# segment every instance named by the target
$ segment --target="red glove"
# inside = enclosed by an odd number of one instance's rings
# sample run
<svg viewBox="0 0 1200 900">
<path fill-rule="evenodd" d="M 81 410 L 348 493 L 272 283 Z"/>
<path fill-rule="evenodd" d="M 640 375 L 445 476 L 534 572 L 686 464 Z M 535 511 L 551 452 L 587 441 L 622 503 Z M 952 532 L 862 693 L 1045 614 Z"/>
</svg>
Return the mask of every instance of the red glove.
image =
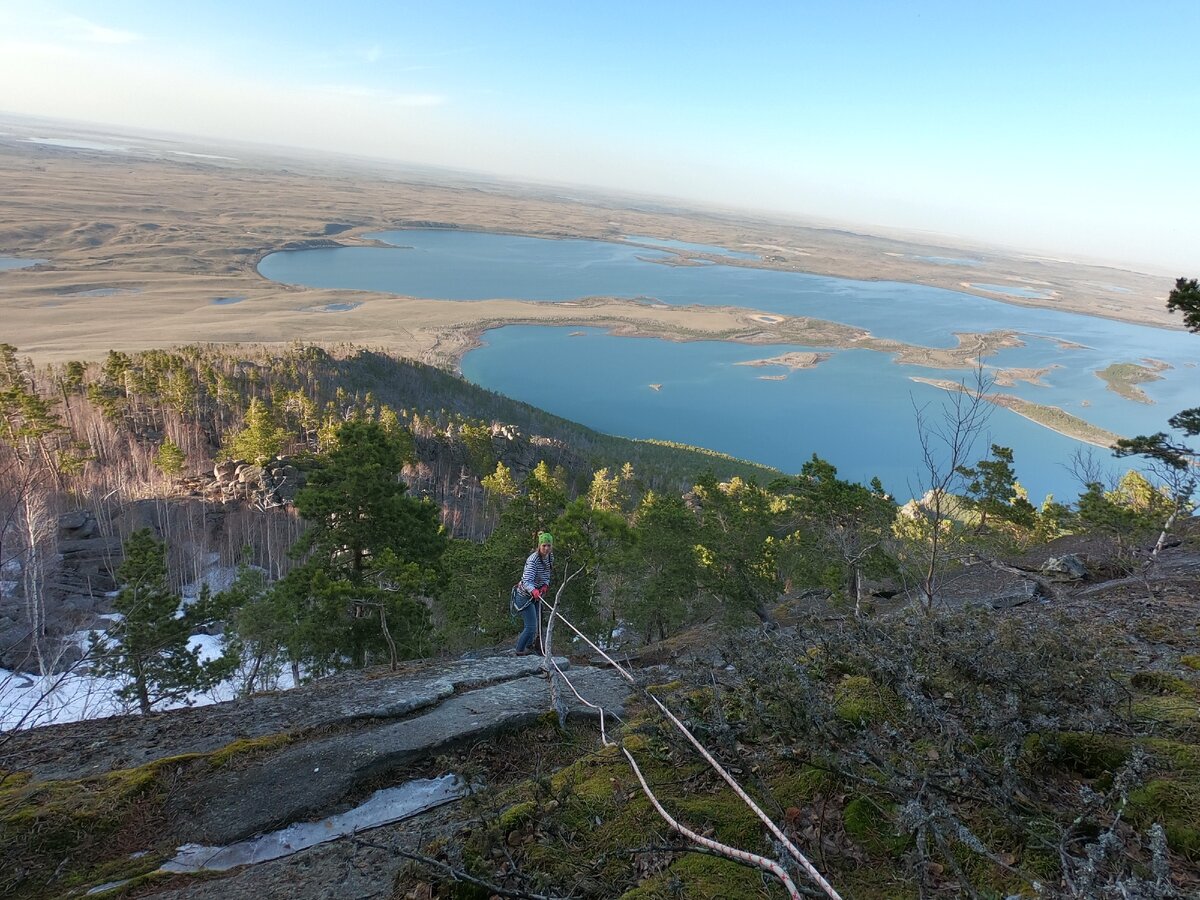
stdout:
<svg viewBox="0 0 1200 900">
<path fill-rule="evenodd" d="M 541 601 L 545 595 L 546 591 L 546 587 L 539 587 L 534 590 L 531 595 L 535 600 Z"/>
</svg>

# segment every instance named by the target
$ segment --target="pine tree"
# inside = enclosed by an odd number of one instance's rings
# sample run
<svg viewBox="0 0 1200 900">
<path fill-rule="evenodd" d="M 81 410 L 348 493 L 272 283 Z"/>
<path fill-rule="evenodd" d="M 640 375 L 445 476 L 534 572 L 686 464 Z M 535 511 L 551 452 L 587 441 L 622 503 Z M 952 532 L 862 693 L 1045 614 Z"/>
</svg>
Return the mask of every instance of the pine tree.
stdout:
<svg viewBox="0 0 1200 900">
<path fill-rule="evenodd" d="M 809 583 L 820 584 L 854 601 L 856 612 L 861 612 L 864 578 L 893 572 L 894 564 L 889 552 L 897 506 L 876 478 L 869 486 L 837 478 L 837 468 L 813 453 L 812 459 L 804 464 L 799 477 L 775 483 L 772 488 L 783 504 L 787 526 L 792 532 L 783 544 L 795 561 L 796 571 Z"/>
<path fill-rule="evenodd" d="M 699 533 L 698 521 L 679 496 L 651 492 L 645 495 L 637 512 L 634 525 L 635 547 L 630 567 L 636 581 L 622 603 L 622 612 L 642 633 L 647 642 L 655 638 L 664 639 L 691 618 L 700 584 L 701 570 L 696 549 Z"/>
<path fill-rule="evenodd" d="M 1010 448 L 992 444 L 990 458 L 979 461 L 974 467 L 960 466 L 957 471 L 967 480 L 966 491 L 968 499 L 979 514 L 977 530 L 981 532 L 987 529 L 988 517 L 1022 527 L 1032 527 L 1037 511 L 1023 494 L 1013 468 L 1014 455 Z"/>
<path fill-rule="evenodd" d="M 124 544 L 124 560 L 117 570 L 117 578 L 122 587 L 113 608 L 124 616 L 115 634 L 91 636 L 91 651 L 97 660 L 92 670 L 101 676 L 115 676 L 129 681 L 117 694 L 124 699 L 136 699 L 142 712 L 148 714 L 158 702 L 186 700 L 189 693 L 208 689 L 228 673 L 234 661 L 227 657 L 205 663 L 200 662 L 198 648 L 189 649 L 189 638 L 193 631 L 212 611 L 206 595 L 182 616 L 177 615 L 181 599 L 168 588 L 165 544 L 155 539 L 148 528 L 132 533 Z"/>
<path fill-rule="evenodd" d="M 186 461 L 186 457 L 181 448 L 169 438 L 165 438 L 155 456 L 155 465 L 164 475 L 173 476 L 180 474 Z"/>
<path fill-rule="evenodd" d="M 286 431 L 275 424 L 271 411 L 259 398 L 253 398 L 247 410 L 242 429 L 231 438 L 224 454 L 227 458 L 244 459 L 259 465 L 279 454 L 287 437 Z"/>
<path fill-rule="evenodd" d="M 756 483 L 735 477 L 727 483 L 720 483 L 710 474 L 701 478 L 692 491 L 700 511 L 700 553 L 702 582 L 724 607 L 728 619 L 736 620 L 749 611 L 765 624 L 774 625 L 769 607 L 780 595 L 780 581 L 776 559 L 777 544 L 773 537 L 773 525 L 770 498 Z"/>
<path fill-rule="evenodd" d="M 489 500 L 494 499 L 501 501 L 510 500 L 518 495 L 519 487 L 514 479 L 510 468 L 505 465 L 502 461 L 498 461 L 494 472 L 481 480 L 482 486 L 489 496 Z"/>
<path fill-rule="evenodd" d="M 384 652 L 395 662 L 399 654 L 412 656 L 421 650 L 428 631 L 424 608 L 417 598 L 435 591 L 447 542 L 433 504 L 409 497 L 398 473 L 407 460 L 410 444 L 393 436 L 375 421 L 345 422 L 336 432 L 333 449 L 320 462 L 295 500 L 297 509 L 310 526 L 291 552 L 307 559 L 277 586 L 278 597 L 292 625 L 288 641 L 291 658 L 304 660 L 318 670 L 338 667 L 346 656 L 359 665 Z"/>
</svg>

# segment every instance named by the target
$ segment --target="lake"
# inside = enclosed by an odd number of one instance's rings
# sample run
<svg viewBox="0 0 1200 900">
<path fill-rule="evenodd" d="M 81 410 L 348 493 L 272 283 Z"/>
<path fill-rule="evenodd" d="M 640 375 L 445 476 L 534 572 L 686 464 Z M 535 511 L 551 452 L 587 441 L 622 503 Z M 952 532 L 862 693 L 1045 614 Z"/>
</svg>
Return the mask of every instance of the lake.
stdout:
<svg viewBox="0 0 1200 900">
<path fill-rule="evenodd" d="M 654 239 L 660 250 L 614 242 L 546 239 L 452 230 L 388 231 L 371 236 L 396 246 L 334 248 L 274 253 L 261 260 L 260 273 L 277 281 L 314 287 L 368 290 L 459 302 L 496 298 L 559 301 L 591 296 L 642 298 L 668 304 L 732 305 L 780 315 L 817 317 L 866 328 L 879 337 L 935 347 L 955 346 L 954 333 L 1006 329 L 1021 332 L 1024 346 L 1003 350 L 986 360 L 991 367 L 1058 367 L 1043 375 L 1044 387 L 1021 382 L 997 391 L 1058 407 L 1125 436 L 1158 431 L 1173 412 L 1198 403 L 1195 367 L 1200 361 L 1200 338 L 1190 334 L 1045 309 L 1022 307 L 948 290 L 897 282 L 867 282 L 730 265 L 673 266 L 670 241 Z M 920 458 L 912 404 L 939 403 L 945 396 L 939 389 L 911 382 L 910 376 L 961 380 L 965 372 L 897 365 L 886 353 L 842 349 L 815 368 L 772 380 L 787 370 L 734 365 L 801 349 L 609 336 L 595 329 L 510 326 L 487 332 L 484 346 L 463 358 L 461 371 L 472 381 L 609 433 L 693 443 L 795 472 L 814 451 L 837 465 L 844 476 L 862 480 L 878 474 L 897 496 L 916 486 Z M 1018 473 L 1037 503 L 1050 492 L 1063 499 L 1077 495 L 1079 488 L 1065 467 L 1082 444 L 996 408 L 977 452 L 982 457 L 991 441 L 1014 448 Z M 1147 356 L 1172 365 L 1161 380 L 1140 386 L 1155 404 L 1138 403 L 1113 394 L 1094 373 L 1115 362 L 1137 362 Z"/>
<path fill-rule="evenodd" d="M 47 261 L 43 259 L 26 259 L 11 257 L 0 256 L 0 271 L 30 267 Z"/>
</svg>

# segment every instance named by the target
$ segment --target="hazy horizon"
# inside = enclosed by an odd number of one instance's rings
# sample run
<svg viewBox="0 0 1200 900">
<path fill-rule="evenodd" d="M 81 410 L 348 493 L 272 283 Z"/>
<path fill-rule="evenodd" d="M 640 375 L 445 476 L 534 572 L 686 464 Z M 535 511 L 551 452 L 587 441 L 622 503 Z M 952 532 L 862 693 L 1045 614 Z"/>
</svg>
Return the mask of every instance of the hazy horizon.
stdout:
<svg viewBox="0 0 1200 900">
<path fill-rule="evenodd" d="M 1200 135 L 1200 99 L 1186 53 L 1170 51 L 1173 39 L 1200 26 L 1200 3 L 1160 3 L 1136 11 L 1117 4 L 1061 3 L 1050 9 L 1023 3 L 978 10 L 932 1 L 902 8 L 870 3 L 838 10 L 755 4 L 732 16 L 726 8 L 608 5 L 601 11 L 534 3 L 503 11 L 486 4 L 367 11 L 352 20 L 311 4 L 214 2 L 188 16 L 172 7 L 130 2 L 48 4 L 35 11 L 0 4 L 0 75 L 10 88 L 0 105 L 6 113 L 346 155 L 518 181 L 562 185 L 916 236 L 997 245 L 1026 254 L 1098 261 L 1192 276 L 1198 260 L 1194 214 L 1200 191 L 1190 154 Z"/>
</svg>

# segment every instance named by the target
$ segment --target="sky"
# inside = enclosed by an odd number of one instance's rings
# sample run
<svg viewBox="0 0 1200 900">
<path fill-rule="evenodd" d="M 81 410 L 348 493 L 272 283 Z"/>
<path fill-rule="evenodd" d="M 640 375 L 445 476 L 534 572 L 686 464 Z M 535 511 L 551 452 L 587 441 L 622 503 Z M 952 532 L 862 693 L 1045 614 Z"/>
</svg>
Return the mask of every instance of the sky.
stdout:
<svg viewBox="0 0 1200 900">
<path fill-rule="evenodd" d="M 1200 31 L 1200 0 L 1058 0 L 771 2 L 476 2 L 290 2 L 210 0 L 200 3 L 0 0 L 0 111 L 328 151 L 469 170 L 516 179 L 581 185 L 782 214 L 818 222 L 923 231 L 1059 256 L 1109 261 L 1171 275 L 1200 276 L 1200 73 L 1193 44 Z"/>
</svg>

